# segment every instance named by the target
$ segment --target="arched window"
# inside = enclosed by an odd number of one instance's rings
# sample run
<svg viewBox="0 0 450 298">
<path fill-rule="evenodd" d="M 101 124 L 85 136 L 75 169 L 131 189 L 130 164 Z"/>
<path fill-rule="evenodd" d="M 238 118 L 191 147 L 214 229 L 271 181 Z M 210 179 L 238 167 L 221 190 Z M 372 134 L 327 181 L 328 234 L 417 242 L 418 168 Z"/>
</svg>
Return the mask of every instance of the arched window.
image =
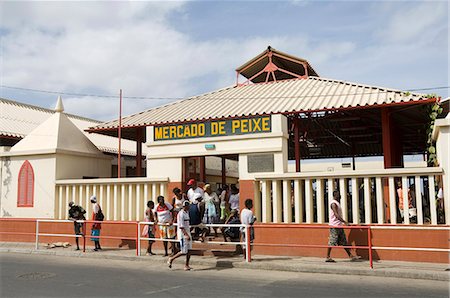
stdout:
<svg viewBox="0 0 450 298">
<path fill-rule="evenodd" d="M 19 172 L 18 181 L 18 188 L 17 207 L 33 207 L 34 201 L 34 174 L 33 169 L 31 165 L 27 159 L 23 164 Z"/>
</svg>

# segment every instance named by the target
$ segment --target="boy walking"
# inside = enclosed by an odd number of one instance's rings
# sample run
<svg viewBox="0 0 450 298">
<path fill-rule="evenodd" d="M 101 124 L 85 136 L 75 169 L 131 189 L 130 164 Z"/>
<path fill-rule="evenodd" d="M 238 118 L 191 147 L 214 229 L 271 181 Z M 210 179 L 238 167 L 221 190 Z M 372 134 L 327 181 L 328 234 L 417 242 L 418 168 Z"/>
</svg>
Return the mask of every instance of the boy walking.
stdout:
<svg viewBox="0 0 450 298">
<path fill-rule="evenodd" d="M 189 265 L 190 255 L 190 251 L 192 248 L 192 240 L 190 232 L 189 215 L 189 209 L 190 205 L 189 201 L 183 201 L 183 209 L 178 213 L 177 217 L 178 227 L 177 232 L 180 243 L 180 251 L 176 254 L 168 259 L 167 263 L 170 269 L 174 260 L 183 255 L 186 255 L 186 260 L 184 270 L 188 271 L 192 269 Z"/>
</svg>

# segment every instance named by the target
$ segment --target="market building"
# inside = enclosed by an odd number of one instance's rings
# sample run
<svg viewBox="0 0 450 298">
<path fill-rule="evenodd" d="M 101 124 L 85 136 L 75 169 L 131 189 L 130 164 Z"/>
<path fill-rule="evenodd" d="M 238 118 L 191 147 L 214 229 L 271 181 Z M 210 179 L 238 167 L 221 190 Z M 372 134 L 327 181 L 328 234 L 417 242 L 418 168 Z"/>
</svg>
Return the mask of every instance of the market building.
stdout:
<svg viewBox="0 0 450 298">
<path fill-rule="evenodd" d="M 141 178 L 69 179 L 56 179 L 54 183 L 54 218 L 65 218 L 67 202 L 72 201 L 89 206 L 87 194 L 96 194 L 108 220 L 132 221 L 141 219 L 146 201 L 159 195 L 169 196 L 174 186 L 185 190 L 187 180 L 194 178 L 203 183 L 211 183 L 217 188 L 225 184 L 237 184 L 240 190 L 241 209 L 246 198 L 254 199 L 254 211 L 261 225 L 258 239 L 264 243 L 307 242 L 327 237 L 322 233 L 301 228 L 305 224 L 326 224 L 328 220 L 328 203 L 334 190 L 339 190 L 342 196 L 343 218 L 354 224 L 434 226 L 447 225 L 450 221 L 450 188 L 449 131 L 448 100 L 445 107 L 439 106 L 440 98 L 419 94 L 320 77 L 308 61 L 270 48 L 236 69 L 236 85 L 171 103 L 122 118 L 120 128 L 119 119 L 90 127 L 87 132 L 117 137 L 120 129 L 122 138 L 136 142 L 136 155 L 136 164 L 146 158 L 146 176 Z M 372 239 L 382 244 L 390 243 L 399 246 L 414 245 L 420 237 L 428 237 L 427 245 L 448 250 L 447 231 L 438 229 L 432 232 L 418 229 L 409 231 L 397 230 L 381 231 Z M 378 253 L 380 258 L 403 260 L 441 261 L 448 260 L 448 252 L 442 251 L 424 255 L 416 251 L 397 252 L 383 251 Z M 260 253 L 282 254 L 317 255 L 312 249 L 282 247 L 275 249 L 268 247 L 256 247 Z M 434 139 L 439 164 L 427 165 L 428 154 L 434 152 L 431 145 Z M 352 238 L 356 241 L 367 241 L 367 236 L 358 234 Z M 444 202 L 436 200 L 436 194 L 442 187 Z M 433 127 L 429 117 L 433 112 L 438 119 Z M 403 208 L 398 200 L 399 193 L 404 197 Z M 424 156 L 421 160 L 411 160 L 411 156 Z M 407 200 L 414 193 L 413 206 Z M 347 162 L 336 162 L 331 159 L 341 159 Z M 278 230 L 283 223 L 286 229 Z"/>
</svg>

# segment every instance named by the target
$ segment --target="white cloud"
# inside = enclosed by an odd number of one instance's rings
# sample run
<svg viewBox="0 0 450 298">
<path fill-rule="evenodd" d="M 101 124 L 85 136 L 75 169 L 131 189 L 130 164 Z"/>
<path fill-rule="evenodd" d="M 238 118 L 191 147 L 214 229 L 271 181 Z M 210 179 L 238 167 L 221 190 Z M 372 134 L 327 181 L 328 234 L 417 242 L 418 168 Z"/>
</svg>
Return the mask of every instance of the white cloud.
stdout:
<svg viewBox="0 0 450 298">
<path fill-rule="evenodd" d="M 174 27 L 170 22 L 171 12 L 182 18 L 186 8 L 184 2 L 31 2 L 23 3 L 1 2 L 2 63 L 1 68 L 2 84 L 30 88 L 94 94 L 117 94 L 122 87 L 125 96 L 170 97 L 184 97 L 210 91 L 233 84 L 235 80 L 234 69 L 264 50 L 270 45 L 277 49 L 308 59 L 320 75 L 369 83 L 368 78 L 393 77 L 397 70 L 389 69 L 390 65 L 399 65 L 398 60 L 403 61 L 403 67 L 413 69 L 415 61 L 426 59 L 429 54 L 425 49 L 438 40 L 449 39 L 440 36 L 449 32 L 442 28 L 434 33 L 433 26 L 442 23 L 442 12 L 431 13 L 432 9 L 424 4 L 415 5 L 404 11 L 386 9 L 387 20 L 386 27 L 376 32 L 377 42 L 363 47 L 348 34 L 342 34 L 339 38 L 327 39 L 312 38 L 306 33 L 289 34 L 281 32 L 267 37 L 262 31 L 226 39 L 216 36 L 204 40 L 195 39 Z M 64 102 L 67 112 L 104 120 L 117 119 L 118 101 L 113 99 L 65 96 Z M 140 111 L 164 103 L 168 100 L 138 100 L 124 99 L 124 115 Z M 411 86 L 434 79 L 424 72 L 422 76 L 414 75 L 422 80 L 411 81 Z M 429 18 L 439 18 L 439 23 L 430 22 Z M 386 86 L 394 86 L 388 80 Z M 426 17 L 420 18 L 421 11 Z M 367 41 L 374 37 L 368 36 Z"/>
<path fill-rule="evenodd" d="M 195 41 L 187 35 L 179 32 L 168 23 L 167 16 L 174 11 L 183 12 L 183 3 L 174 2 L 116 3 L 49 3 L 12 3 L 2 4 L 4 21 L 1 26 L 8 31 L 2 41 L 3 59 L 2 72 L 3 84 L 31 88 L 85 93 L 116 94 L 121 87 L 127 96 L 182 97 L 212 90 L 233 84 L 235 79 L 234 69 L 271 45 L 284 51 L 295 53 L 322 62 L 353 49 L 352 43 L 344 42 L 323 42 L 314 44 L 304 36 L 274 36 L 262 37 L 258 36 L 242 39 L 224 39 L 219 38 L 203 41 Z M 117 118 L 117 102 L 112 100 L 68 97 L 65 101 L 66 111 L 99 119 Z M 125 100 L 124 105 L 124 115 L 135 112 L 164 102 L 144 100 Z"/>
<path fill-rule="evenodd" d="M 381 40 L 390 43 L 396 43 L 417 42 L 430 37 L 425 35 L 434 34 L 442 28 L 442 19 L 448 19 L 448 11 L 449 7 L 447 1 L 427 1 L 423 2 L 411 3 L 406 9 L 398 10 L 386 17 L 386 21 L 376 33 Z"/>
</svg>

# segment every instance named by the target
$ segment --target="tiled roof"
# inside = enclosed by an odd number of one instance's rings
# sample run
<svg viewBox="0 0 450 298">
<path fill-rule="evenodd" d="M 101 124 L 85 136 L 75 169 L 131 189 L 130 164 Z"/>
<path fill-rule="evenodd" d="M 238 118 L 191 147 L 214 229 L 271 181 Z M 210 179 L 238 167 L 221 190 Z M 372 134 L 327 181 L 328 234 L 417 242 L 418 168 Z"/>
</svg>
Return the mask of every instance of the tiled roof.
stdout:
<svg viewBox="0 0 450 298">
<path fill-rule="evenodd" d="M 47 109 L 40 107 L 22 103 L 16 101 L 0 98 L 0 136 L 22 139 L 56 112 L 53 110 Z M 66 114 L 68 117 L 96 146 L 100 150 L 107 153 L 118 153 L 118 142 L 117 138 L 103 135 L 84 132 L 87 128 L 102 123 L 99 121 L 71 114 Z M 136 154 L 136 146 L 134 141 L 126 140 L 122 140 L 122 154 L 133 156 Z"/>
<path fill-rule="evenodd" d="M 413 94 L 401 91 L 317 77 L 310 77 L 306 79 L 297 79 L 266 83 L 235 86 L 222 89 L 202 95 L 189 98 L 154 108 L 129 116 L 122 118 L 123 127 L 145 126 L 169 123 L 194 121 L 218 118 L 238 117 L 265 114 L 292 113 L 358 107 L 365 107 L 406 102 L 419 101 L 426 99 L 421 94 Z M 118 126 L 118 120 L 104 123 L 92 128 L 92 130 L 112 129 Z"/>
</svg>

